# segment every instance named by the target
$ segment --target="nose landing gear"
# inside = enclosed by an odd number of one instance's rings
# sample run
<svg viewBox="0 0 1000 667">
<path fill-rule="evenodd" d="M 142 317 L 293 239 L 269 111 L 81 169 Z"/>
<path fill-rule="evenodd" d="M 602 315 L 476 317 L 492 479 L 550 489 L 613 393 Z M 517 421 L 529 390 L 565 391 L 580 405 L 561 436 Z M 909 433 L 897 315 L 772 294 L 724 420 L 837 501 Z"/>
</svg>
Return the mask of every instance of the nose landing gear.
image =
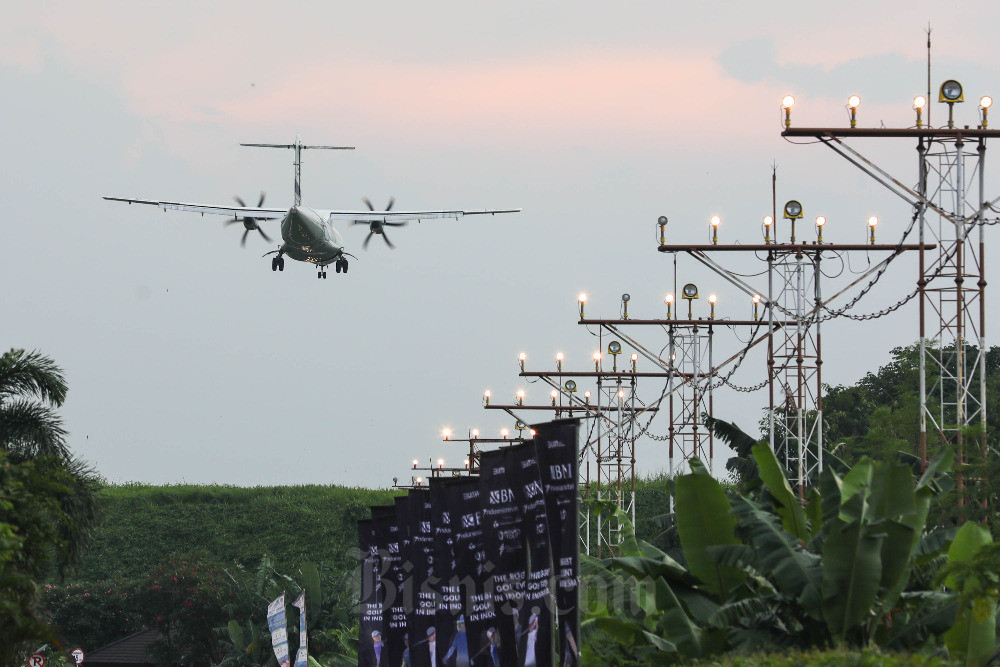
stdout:
<svg viewBox="0 0 1000 667">
<path fill-rule="evenodd" d="M 284 271 L 284 259 L 280 255 L 272 258 L 272 271 Z"/>
</svg>

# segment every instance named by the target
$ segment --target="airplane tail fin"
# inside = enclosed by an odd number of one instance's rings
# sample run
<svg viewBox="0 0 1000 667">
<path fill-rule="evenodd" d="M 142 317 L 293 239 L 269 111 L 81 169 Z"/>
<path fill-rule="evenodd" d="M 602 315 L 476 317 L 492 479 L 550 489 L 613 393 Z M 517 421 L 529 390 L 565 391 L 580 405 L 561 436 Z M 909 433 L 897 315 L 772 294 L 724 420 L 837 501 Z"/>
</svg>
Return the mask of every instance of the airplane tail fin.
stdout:
<svg viewBox="0 0 1000 667">
<path fill-rule="evenodd" d="M 295 144 L 242 143 L 239 145 L 249 147 L 259 147 L 289 149 L 294 150 L 294 167 L 295 171 L 294 188 L 294 203 L 296 206 L 301 205 L 301 150 L 306 149 L 349 150 L 354 150 L 354 146 L 303 145 L 299 136 L 297 134 Z"/>
</svg>

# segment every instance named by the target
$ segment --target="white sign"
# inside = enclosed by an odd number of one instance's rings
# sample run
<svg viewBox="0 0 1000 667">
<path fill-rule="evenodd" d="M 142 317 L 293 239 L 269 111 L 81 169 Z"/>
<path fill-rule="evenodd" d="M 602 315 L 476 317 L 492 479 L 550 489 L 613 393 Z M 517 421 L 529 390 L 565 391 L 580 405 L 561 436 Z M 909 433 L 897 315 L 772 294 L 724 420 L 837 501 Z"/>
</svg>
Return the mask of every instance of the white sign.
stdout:
<svg viewBox="0 0 1000 667">
<path fill-rule="evenodd" d="M 39 653 L 35 653 L 30 656 L 28 663 L 29 667 L 44 667 L 46 661 L 44 656 Z"/>
<path fill-rule="evenodd" d="M 75 648 L 71 653 L 71 655 L 76 663 L 78 665 L 83 663 L 85 655 L 83 650 L 79 648 Z"/>
<path fill-rule="evenodd" d="M 270 603 L 268 607 L 267 620 L 272 639 L 272 645 L 279 667 L 289 667 L 290 665 L 287 642 L 286 618 L 285 609 L 285 596 L 283 594 Z"/>
</svg>

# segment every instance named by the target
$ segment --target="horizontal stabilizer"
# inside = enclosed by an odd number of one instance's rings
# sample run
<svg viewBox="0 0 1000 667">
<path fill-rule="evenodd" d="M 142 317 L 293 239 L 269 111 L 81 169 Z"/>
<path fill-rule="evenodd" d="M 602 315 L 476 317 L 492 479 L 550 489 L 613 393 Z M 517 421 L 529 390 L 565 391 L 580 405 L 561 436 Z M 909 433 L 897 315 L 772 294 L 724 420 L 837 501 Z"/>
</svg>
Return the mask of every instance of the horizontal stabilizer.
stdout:
<svg viewBox="0 0 1000 667">
<path fill-rule="evenodd" d="M 291 149 L 297 148 L 295 144 L 278 144 L 256 143 L 242 143 L 239 145 L 247 147 L 265 147 Z M 298 148 L 305 149 L 320 149 L 343 150 L 353 150 L 356 148 L 352 146 L 336 146 L 314 145 L 302 145 Z"/>
</svg>

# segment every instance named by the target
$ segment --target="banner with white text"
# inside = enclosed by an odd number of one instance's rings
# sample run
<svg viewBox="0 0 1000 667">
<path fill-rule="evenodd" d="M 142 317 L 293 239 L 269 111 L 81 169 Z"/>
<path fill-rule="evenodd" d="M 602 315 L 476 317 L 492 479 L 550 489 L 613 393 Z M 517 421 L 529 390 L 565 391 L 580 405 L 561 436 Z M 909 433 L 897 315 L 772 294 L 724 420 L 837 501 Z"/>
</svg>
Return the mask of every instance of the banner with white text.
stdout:
<svg viewBox="0 0 1000 667">
<path fill-rule="evenodd" d="M 272 645 L 279 667 L 289 667 L 289 654 L 288 650 L 285 599 L 284 593 L 269 604 L 267 615 L 268 628 L 271 634 Z"/>
</svg>

